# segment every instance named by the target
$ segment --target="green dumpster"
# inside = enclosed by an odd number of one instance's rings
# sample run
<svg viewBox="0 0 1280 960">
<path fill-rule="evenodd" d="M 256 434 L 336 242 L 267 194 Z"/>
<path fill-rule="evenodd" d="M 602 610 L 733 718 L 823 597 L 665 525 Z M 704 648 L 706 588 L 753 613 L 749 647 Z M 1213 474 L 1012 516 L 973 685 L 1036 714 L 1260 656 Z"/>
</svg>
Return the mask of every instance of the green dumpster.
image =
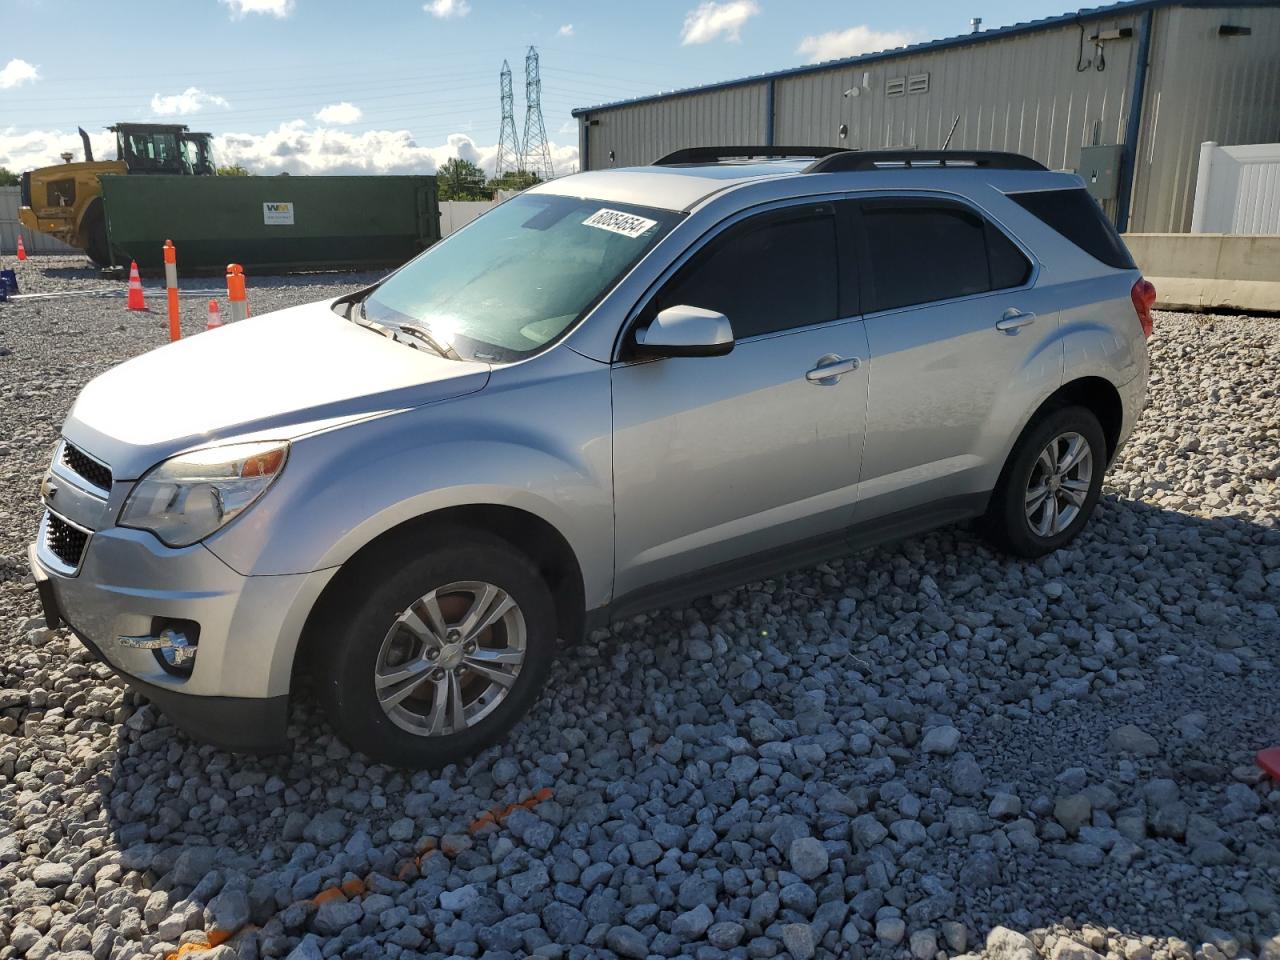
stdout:
<svg viewBox="0 0 1280 960">
<path fill-rule="evenodd" d="M 177 248 L 180 275 L 223 273 L 228 262 L 240 262 L 249 274 L 401 265 L 441 237 L 434 176 L 296 176 L 214 177 L 105 175 L 101 177 L 104 210 L 114 262 L 126 267 L 131 259 L 152 273 L 161 270 L 163 241 L 172 239 Z"/>
</svg>

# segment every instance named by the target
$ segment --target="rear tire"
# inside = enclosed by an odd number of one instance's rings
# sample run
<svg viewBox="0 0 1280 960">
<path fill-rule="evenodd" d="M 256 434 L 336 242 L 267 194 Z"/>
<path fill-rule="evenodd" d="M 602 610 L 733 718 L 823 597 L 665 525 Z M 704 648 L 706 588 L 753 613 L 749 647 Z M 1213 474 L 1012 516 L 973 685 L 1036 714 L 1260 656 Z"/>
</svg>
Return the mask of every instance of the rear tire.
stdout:
<svg viewBox="0 0 1280 960">
<path fill-rule="evenodd" d="M 86 253 L 95 264 L 101 267 L 110 266 L 111 256 L 102 206 L 101 202 L 96 202 L 91 209 L 87 211 L 82 229 L 82 234 Z"/>
<path fill-rule="evenodd" d="M 344 741 L 378 761 L 409 768 L 435 768 L 461 759 L 501 739 L 529 709 L 542 687 L 554 656 L 557 622 L 552 593 L 531 561 L 499 538 L 476 532 L 435 530 L 431 538 L 440 545 L 425 551 L 404 545 L 366 566 L 346 588 L 317 651 L 320 661 L 316 666 L 320 695 L 331 722 Z"/>
<path fill-rule="evenodd" d="M 1107 458 L 1106 441 L 1097 417 L 1085 407 L 1073 406 L 1052 411 L 1031 424 L 1023 433 L 1007 461 L 983 521 L 984 533 L 997 547 L 1021 557 L 1038 558 L 1065 546 L 1079 534 L 1091 515 L 1099 497 Z"/>
</svg>

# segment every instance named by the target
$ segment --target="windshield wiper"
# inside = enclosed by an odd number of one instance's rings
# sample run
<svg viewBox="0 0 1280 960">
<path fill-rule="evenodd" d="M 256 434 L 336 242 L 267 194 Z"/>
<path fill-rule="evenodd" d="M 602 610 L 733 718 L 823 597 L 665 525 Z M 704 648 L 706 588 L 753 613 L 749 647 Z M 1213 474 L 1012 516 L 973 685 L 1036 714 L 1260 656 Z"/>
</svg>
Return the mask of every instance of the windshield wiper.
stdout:
<svg viewBox="0 0 1280 960">
<path fill-rule="evenodd" d="M 454 360 L 462 360 L 460 354 L 451 346 L 443 343 L 432 335 L 427 328 L 417 324 L 409 323 L 396 324 L 395 330 L 413 337 L 425 343 L 434 351 L 442 357 Z"/>
</svg>

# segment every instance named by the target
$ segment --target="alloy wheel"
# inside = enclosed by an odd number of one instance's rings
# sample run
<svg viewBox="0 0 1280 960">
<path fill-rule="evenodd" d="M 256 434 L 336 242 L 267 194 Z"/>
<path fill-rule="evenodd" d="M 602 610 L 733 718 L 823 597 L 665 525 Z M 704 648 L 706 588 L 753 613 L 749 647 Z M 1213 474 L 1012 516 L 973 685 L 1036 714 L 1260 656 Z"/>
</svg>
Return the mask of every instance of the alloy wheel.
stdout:
<svg viewBox="0 0 1280 960">
<path fill-rule="evenodd" d="M 1032 467 L 1025 496 L 1025 515 L 1031 529 L 1038 537 L 1047 538 L 1056 536 L 1068 528 L 1079 515 L 1089 494 L 1093 472 L 1092 450 L 1086 438 L 1075 432 L 1066 432 L 1055 437 L 1043 448 Z"/>
<path fill-rule="evenodd" d="M 520 607 L 506 591 L 488 582 L 460 581 L 435 588 L 402 611 L 382 641 L 374 669 L 374 689 L 383 712 L 398 726 L 416 735 L 435 737 L 457 734 L 483 720 L 507 697 L 525 662 L 527 627 Z"/>
</svg>

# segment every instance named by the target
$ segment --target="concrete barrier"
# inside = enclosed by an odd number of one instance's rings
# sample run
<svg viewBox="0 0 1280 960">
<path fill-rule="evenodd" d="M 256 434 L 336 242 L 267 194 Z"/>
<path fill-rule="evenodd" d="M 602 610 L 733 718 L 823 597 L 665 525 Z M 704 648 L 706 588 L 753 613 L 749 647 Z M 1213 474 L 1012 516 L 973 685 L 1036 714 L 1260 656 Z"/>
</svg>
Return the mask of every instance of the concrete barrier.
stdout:
<svg viewBox="0 0 1280 960">
<path fill-rule="evenodd" d="M 1192 234 L 1126 234 L 1124 239 L 1143 273 L 1158 289 L 1157 307 L 1165 308 L 1219 309 L 1228 308 L 1273 312 L 1280 312 L 1280 235 Z"/>
</svg>

